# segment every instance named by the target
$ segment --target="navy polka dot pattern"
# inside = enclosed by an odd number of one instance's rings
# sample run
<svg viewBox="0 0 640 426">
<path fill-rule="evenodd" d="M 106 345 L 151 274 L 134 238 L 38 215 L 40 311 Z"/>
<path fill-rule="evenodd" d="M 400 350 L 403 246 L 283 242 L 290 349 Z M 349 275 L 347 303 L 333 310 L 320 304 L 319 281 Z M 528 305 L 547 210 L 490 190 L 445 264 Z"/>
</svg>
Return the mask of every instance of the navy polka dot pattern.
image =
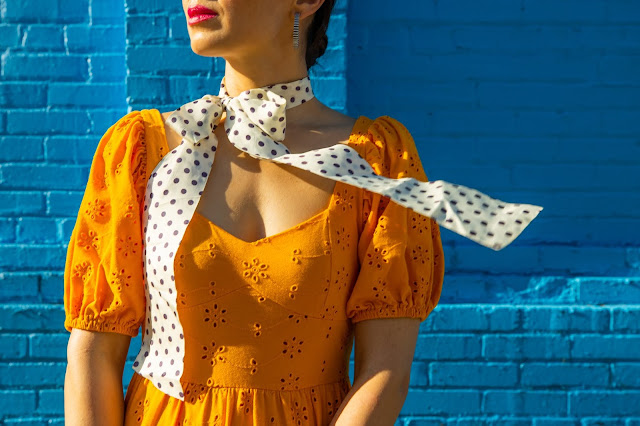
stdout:
<svg viewBox="0 0 640 426">
<path fill-rule="evenodd" d="M 513 241 L 543 208 L 528 204 L 512 204 L 492 198 L 472 188 L 440 180 L 424 182 L 411 178 L 392 179 L 377 175 L 366 160 L 348 145 L 341 144 L 293 155 L 283 143 L 286 129 L 285 110 L 300 105 L 314 97 L 308 76 L 298 80 L 248 90 L 232 98 L 226 91 L 223 78 L 218 96 L 207 95 L 177 108 L 167 119 L 169 126 L 182 136 L 180 145 L 163 157 L 151 174 L 146 190 L 143 220 L 145 243 L 146 328 L 141 349 L 134 363 L 134 370 L 151 381 L 159 390 L 181 400 L 185 400 L 180 378 L 184 369 L 184 334 L 177 311 L 174 271 L 175 254 L 198 204 L 214 160 L 218 140 L 213 132 L 226 111 L 225 130 L 231 143 L 251 156 L 297 167 L 315 174 L 384 195 L 419 214 L 432 218 L 440 225 L 494 250 L 500 250 Z"/>
</svg>

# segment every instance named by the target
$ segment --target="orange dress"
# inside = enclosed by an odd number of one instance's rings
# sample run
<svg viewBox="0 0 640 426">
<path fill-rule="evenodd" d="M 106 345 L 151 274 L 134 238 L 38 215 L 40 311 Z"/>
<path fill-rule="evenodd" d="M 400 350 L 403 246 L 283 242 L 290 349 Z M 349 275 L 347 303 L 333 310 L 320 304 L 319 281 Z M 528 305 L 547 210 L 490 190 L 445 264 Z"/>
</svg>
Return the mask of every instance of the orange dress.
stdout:
<svg viewBox="0 0 640 426">
<path fill-rule="evenodd" d="M 292 228 L 256 241 L 242 241 L 195 212 L 174 259 L 179 318 L 185 334 L 184 372 L 180 380 L 186 393 L 184 402 L 159 391 L 148 379 L 134 372 L 125 397 L 125 425 L 290 425 L 328 425 L 351 388 L 349 364 L 355 322 L 377 318 L 410 317 L 424 321 L 439 301 L 444 275 L 444 259 L 438 223 L 390 201 L 388 197 L 337 181 L 328 207 Z M 64 279 L 65 328 L 115 332 L 135 337 L 146 326 L 142 219 L 145 185 L 154 167 L 169 150 L 160 111 L 153 109 L 129 112 L 111 127 L 100 140 L 93 160 L 86 189 L 68 247 Z M 394 178 L 411 177 L 427 181 L 413 138 L 402 124 L 387 115 L 372 119 L 360 115 L 347 142 L 381 175 Z"/>
</svg>

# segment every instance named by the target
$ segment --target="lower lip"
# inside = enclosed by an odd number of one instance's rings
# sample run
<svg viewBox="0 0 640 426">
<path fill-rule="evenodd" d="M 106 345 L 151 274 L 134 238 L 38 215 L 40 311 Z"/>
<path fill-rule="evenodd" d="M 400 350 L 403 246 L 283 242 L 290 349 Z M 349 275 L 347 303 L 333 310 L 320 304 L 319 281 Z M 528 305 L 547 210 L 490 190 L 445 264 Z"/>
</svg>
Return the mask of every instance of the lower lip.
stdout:
<svg viewBox="0 0 640 426">
<path fill-rule="evenodd" d="M 217 14 L 213 15 L 209 14 L 200 14 L 202 15 L 198 15 L 188 18 L 188 24 L 191 25 L 207 20 L 214 18 L 218 16 Z"/>
</svg>

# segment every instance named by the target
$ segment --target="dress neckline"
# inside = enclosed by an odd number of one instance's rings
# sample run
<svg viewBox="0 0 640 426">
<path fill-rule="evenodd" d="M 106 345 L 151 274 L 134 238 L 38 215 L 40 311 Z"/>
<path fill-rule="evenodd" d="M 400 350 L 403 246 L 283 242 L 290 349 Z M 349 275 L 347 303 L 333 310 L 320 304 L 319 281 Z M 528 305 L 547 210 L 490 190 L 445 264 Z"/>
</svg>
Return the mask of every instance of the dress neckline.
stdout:
<svg viewBox="0 0 640 426">
<path fill-rule="evenodd" d="M 340 189 L 340 185 L 345 183 L 340 181 L 336 181 L 327 206 L 323 210 L 304 220 L 284 230 L 268 236 L 252 241 L 246 241 L 230 233 L 197 211 L 197 205 L 192 220 L 200 220 L 206 223 L 211 228 L 226 237 L 240 244 L 247 245 L 256 245 L 276 238 L 280 238 L 293 233 L 306 225 L 322 220 L 327 220 L 332 212 L 337 193 Z M 359 135 L 358 131 L 362 122 L 369 118 L 363 115 L 359 115 L 353 125 L 348 139 L 347 143 L 339 143 L 335 145 L 341 144 L 351 146 L 355 137 Z M 156 118 L 159 119 L 162 136 L 162 140 L 166 149 L 165 153 L 170 151 L 165 131 L 162 113 L 157 109 L 152 109 L 156 114 Z"/>
</svg>

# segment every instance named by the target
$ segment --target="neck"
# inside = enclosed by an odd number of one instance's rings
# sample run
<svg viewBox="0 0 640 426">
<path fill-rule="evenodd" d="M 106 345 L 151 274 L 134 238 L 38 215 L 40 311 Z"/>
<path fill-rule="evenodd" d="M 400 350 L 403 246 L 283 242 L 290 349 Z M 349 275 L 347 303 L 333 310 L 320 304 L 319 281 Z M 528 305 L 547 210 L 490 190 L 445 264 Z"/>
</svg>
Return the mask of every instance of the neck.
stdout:
<svg viewBox="0 0 640 426">
<path fill-rule="evenodd" d="M 247 90 L 266 86 L 278 83 L 298 80 L 308 75 L 306 66 L 296 65 L 288 66 L 281 64 L 271 66 L 262 64 L 257 66 L 253 61 L 250 65 L 230 60 L 226 60 L 224 81 L 225 79 L 225 88 L 230 97 L 234 97 Z"/>
</svg>

